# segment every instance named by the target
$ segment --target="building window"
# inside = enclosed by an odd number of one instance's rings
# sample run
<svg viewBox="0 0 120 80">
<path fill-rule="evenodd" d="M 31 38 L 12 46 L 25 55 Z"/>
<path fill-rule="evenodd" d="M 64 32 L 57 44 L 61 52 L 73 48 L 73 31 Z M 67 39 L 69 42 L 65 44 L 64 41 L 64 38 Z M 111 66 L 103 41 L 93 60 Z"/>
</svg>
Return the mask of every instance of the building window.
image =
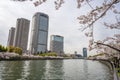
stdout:
<svg viewBox="0 0 120 80">
<path fill-rule="evenodd" d="M 38 43 L 43 44 L 45 44 L 46 46 L 47 36 L 47 32 L 41 31 L 39 31 L 38 42 Z"/>
<path fill-rule="evenodd" d="M 39 22 L 40 20 L 39 29 L 47 31 L 48 29 L 48 18 L 43 16 L 40 16 L 40 18 Z"/>
<path fill-rule="evenodd" d="M 37 52 L 45 52 L 46 50 L 45 51 L 46 47 L 45 45 L 38 45 Z"/>
</svg>

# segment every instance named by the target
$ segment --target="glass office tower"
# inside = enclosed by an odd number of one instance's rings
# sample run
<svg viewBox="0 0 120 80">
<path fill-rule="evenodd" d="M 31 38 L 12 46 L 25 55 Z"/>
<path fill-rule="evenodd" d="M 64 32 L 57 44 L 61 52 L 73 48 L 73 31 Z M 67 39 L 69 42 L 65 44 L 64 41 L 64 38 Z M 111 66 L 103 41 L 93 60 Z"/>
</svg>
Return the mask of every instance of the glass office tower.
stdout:
<svg viewBox="0 0 120 80">
<path fill-rule="evenodd" d="M 48 15 L 47 15 L 43 13 L 38 12 L 36 13 L 35 13 L 34 17 L 33 15 L 32 24 L 31 36 L 30 49 L 31 53 L 35 53 L 48 51 L 47 50 L 47 45 L 48 35 L 48 31 L 49 19 Z"/>
<path fill-rule="evenodd" d="M 83 57 L 86 58 L 87 58 L 87 48 L 83 48 Z"/>
<path fill-rule="evenodd" d="M 51 35 L 50 44 L 50 51 L 55 52 L 59 55 L 63 54 L 64 50 L 63 51 L 64 45 L 64 37 L 57 35 Z"/>
</svg>

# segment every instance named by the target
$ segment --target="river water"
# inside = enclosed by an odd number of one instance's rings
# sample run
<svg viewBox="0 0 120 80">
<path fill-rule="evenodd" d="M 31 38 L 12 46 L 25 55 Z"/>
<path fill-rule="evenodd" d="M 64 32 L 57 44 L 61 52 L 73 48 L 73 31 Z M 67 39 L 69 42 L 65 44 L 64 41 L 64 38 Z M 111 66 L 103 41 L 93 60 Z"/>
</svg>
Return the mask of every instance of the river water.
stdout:
<svg viewBox="0 0 120 80">
<path fill-rule="evenodd" d="M 20 61 L 0 61 L 0 80 L 113 80 L 111 71 L 110 70 L 107 66 L 97 61 L 84 60 L 76 59 L 70 59 L 66 60 L 36 60 Z"/>
</svg>

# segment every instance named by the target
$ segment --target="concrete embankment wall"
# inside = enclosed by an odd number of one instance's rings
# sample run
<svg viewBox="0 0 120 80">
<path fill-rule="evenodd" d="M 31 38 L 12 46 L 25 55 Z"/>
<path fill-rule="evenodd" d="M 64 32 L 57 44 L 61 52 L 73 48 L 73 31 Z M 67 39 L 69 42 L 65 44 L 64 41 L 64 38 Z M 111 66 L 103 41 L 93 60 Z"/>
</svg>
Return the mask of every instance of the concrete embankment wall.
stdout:
<svg viewBox="0 0 120 80">
<path fill-rule="evenodd" d="M 109 67 L 109 68 L 113 73 L 113 67 L 111 63 L 107 61 L 98 61 L 100 62 L 108 67 Z"/>
<path fill-rule="evenodd" d="M 117 72 L 114 65 L 111 61 L 105 60 L 97 60 L 100 62 L 104 64 L 109 67 L 113 74 L 113 80 L 120 80 L 118 76 Z"/>
</svg>

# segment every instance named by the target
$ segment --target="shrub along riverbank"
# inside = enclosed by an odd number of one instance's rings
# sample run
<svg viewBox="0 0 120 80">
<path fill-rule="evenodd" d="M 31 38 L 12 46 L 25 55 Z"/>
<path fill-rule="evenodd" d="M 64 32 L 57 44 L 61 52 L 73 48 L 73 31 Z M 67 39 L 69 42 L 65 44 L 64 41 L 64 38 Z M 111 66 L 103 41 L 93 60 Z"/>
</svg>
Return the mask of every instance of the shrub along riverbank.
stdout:
<svg viewBox="0 0 120 80">
<path fill-rule="evenodd" d="M 63 57 L 57 56 L 58 55 L 54 52 L 44 53 L 37 53 L 34 55 L 29 55 L 31 54 L 25 55 L 27 54 L 22 54 L 22 49 L 18 47 L 15 47 L 11 46 L 7 47 L 0 45 L 0 60 L 31 60 L 44 59 L 63 59 Z"/>
<path fill-rule="evenodd" d="M 7 52 L 13 53 L 11 52 L 13 52 L 17 54 L 22 55 L 22 49 L 18 47 L 11 46 L 7 47 L 0 45 L 0 52 L 4 52 L 2 53 Z"/>
</svg>

